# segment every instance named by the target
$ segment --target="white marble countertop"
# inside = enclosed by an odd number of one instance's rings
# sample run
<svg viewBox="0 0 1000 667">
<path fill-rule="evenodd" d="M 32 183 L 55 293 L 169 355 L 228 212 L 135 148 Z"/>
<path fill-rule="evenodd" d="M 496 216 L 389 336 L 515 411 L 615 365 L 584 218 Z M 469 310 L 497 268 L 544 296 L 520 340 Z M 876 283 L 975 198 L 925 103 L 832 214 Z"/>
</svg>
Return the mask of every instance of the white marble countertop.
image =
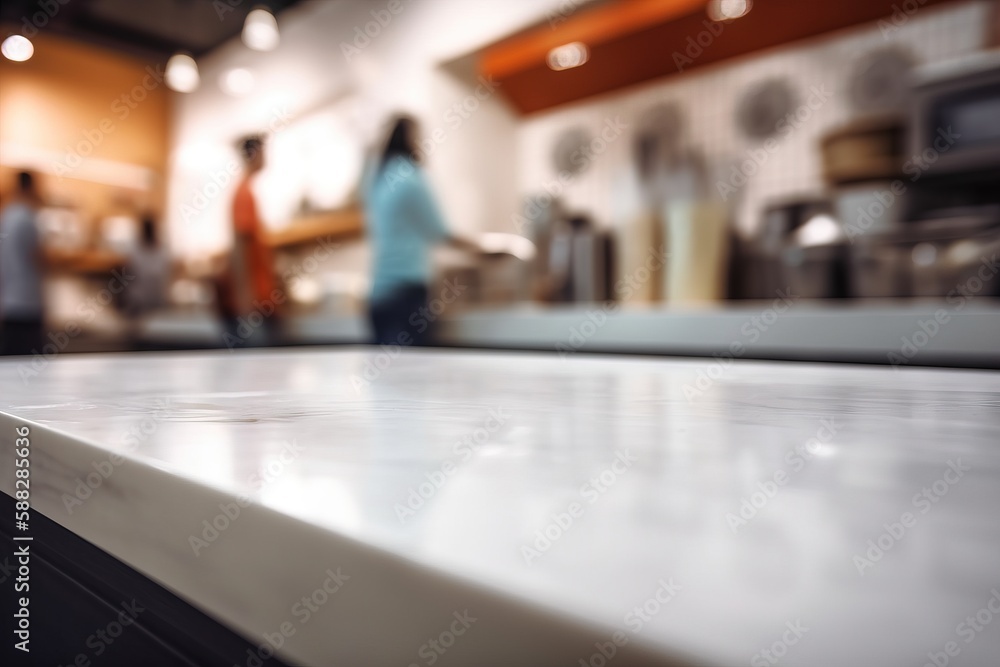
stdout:
<svg viewBox="0 0 1000 667">
<path fill-rule="evenodd" d="M 628 640 L 610 664 L 807 665 L 922 665 L 949 649 L 955 665 L 996 665 L 1000 639 L 1000 372 L 732 361 L 455 351 L 359 348 L 67 356 L 33 367 L 25 359 L 0 360 L 0 488 L 11 495 L 13 429 L 20 423 L 32 424 L 33 507 L 250 637 L 292 629 L 279 652 L 288 661 L 322 665 L 467 665 L 598 665 L 613 638 Z M 332 574 L 341 583 L 308 618 L 296 602 L 330 585 Z M 452 630 L 443 654 L 427 642 Z"/>
</svg>

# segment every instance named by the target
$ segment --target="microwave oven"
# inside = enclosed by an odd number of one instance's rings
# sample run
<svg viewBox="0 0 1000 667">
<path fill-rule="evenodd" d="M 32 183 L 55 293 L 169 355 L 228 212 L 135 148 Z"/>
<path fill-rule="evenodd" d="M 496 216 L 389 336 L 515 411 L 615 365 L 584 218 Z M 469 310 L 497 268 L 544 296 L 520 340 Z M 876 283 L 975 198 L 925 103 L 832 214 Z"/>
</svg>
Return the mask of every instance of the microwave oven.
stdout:
<svg viewBox="0 0 1000 667">
<path fill-rule="evenodd" d="M 914 182 L 924 175 L 945 177 L 976 172 L 1000 172 L 1000 53 L 988 52 L 925 69 L 916 75 L 910 127 L 910 155 L 903 168 L 904 173 Z"/>
</svg>

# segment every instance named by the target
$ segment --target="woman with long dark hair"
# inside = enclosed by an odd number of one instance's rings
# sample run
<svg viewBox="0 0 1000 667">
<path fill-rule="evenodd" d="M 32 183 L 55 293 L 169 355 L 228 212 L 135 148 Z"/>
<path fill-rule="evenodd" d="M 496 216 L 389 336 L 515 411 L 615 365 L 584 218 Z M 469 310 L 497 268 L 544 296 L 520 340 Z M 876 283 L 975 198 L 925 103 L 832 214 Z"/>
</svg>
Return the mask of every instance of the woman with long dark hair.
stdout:
<svg viewBox="0 0 1000 667">
<path fill-rule="evenodd" d="M 369 303 L 369 313 L 377 344 L 413 345 L 423 342 L 428 328 L 428 319 L 422 311 L 428 303 L 428 287 L 431 277 L 430 253 L 432 246 L 444 243 L 475 251 L 479 247 L 454 235 L 446 227 L 421 169 L 417 146 L 417 125 L 411 117 L 399 116 L 395 120 L 383 151 L 377 158 L 368 177 L 365 192 L 365 208 L 368 232 L 372 245 L 372 282 Z"/>
</svg>

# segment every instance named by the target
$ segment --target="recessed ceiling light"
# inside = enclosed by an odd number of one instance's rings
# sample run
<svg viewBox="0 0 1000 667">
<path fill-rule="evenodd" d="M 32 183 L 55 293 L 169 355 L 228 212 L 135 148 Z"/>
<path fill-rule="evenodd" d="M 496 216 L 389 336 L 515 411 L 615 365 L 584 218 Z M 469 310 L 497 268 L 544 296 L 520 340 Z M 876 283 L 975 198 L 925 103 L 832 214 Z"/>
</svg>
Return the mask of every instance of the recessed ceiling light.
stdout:
<svg viewBox="0 0 1000 667">
<path fill-rule="evenodd" d="M 752 8 L 752 0 L 711 0 L 708 5 L 708 13 L 710 18 L 715 21 L 728 21 L 740 18 L 746 15 Z"/>
<path fill-rule="evenodd" d="M 168 87 L 178 92 L 187 93 L 194 91 L 200 83 L 200 76 L 196 61 L 190 55 L 183 53 L 177 53 L 168 60 L 165 72 L 165 80 Z"/>
<path fill-rule="evenodd" d="M 547 62 L 549 67 L 554 70 L 559 71 L 578 67 L 586 63 L 589 58 L 589 51 L 583 42 L 573 42 L 555 48 L 550 51 L 547 58 Z"/>
<path fill-rule="evenodd" d="M 280 40 L 276 19 L 266 8 L 258 7 L 249 12 L 246 18 L 242 33 L 242 39 L 246 46 L 252 49 L 262 51 L 270 51 L 277 47 Z"/>
<path fill-rule="evenodd" d="M 13 61 L 20 62 L 26 61 L 32 57 L 34 50 L 33 45 L 30 40 L 21 35 L 14 34 L 7 37 L 0 46 L 0 52 L 2 52 L 3 56 Z"/>
<path fill-rule="evenodd" d="M 235 68 L 225 72 L 220 78 L 219 83 L 222 90 L 227 94 L 238 97 L 246 95 L 253 91 L 255 84 L 255 78 L 252 72 L 244 68 Z"/>
</svg>

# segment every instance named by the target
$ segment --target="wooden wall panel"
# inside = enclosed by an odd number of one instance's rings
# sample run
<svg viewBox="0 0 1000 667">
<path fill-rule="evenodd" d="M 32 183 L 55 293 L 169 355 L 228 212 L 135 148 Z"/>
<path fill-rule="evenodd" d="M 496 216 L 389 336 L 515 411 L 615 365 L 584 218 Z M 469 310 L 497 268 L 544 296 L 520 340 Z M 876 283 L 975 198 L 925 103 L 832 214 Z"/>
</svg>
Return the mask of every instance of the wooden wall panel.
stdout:
<svg viewBox="0 0 1000 667">
<path fill-rule="evenodd" d="M 47 194 L 75 207 L 90 221 L 131 206 L 159 209 L 163 201 L 163 182 L 168 157 L 172 94 L 162 81 L 161 63 L 146 62 L 42 32 L 32 38 L 36 51 L 29 61 L 18 63 L 0 59 L 0 193 L 9 189 L 13 170 L 28 166 L 40 172 Z M 104 176 L 111 180 L 132 166 L 131 173 L 147 173 L 152 177 L 147 188 L 129 187 L 127 177 L 118 183 L 99 182 Z"/>
</svg>

